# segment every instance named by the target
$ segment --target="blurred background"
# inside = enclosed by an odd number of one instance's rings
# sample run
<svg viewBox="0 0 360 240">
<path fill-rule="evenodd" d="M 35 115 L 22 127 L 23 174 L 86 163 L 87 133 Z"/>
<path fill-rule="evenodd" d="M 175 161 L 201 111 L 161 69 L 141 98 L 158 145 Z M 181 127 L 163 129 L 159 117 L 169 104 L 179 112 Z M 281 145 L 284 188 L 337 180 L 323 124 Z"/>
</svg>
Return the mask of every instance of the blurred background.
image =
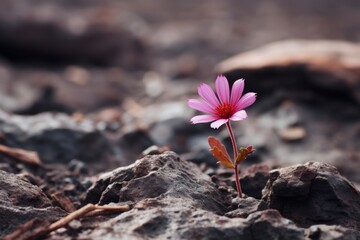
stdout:
<svg viewBox="0 0 360 240">
<path fill-rule="evenodd" d="M 0 127 L 3 144 L 37 151 L 45 163 L 59 163 L 85 171 L 98 172 L 131 163 L 147 148 L 153 145 L 166 146 L 180 154 L 183 159 L 195 162 L 205 171 L 218 166 L 208 151 L 207 137 L 214 134 L 230 144 L 225 128 L 218 131 L 210 129 L 209 124 L 190 125 L 189 120 L 196 112 L 186 106 L 186 99 L 196 97 L 196 87 L 201 82 L 213 83 L 218 73 L 224 74 L 232 81 L 241 78 L 246 78 L 246 91 L 258 92 L 258 100 L 248 111 L 249 119 L 234 124 L 239 145 L 253 145 L 258 150 L 242 167 L 257 163 L 264 163 L 276 167 L 311 161 L 323 161 L 334 165 L 352 181 L 360 183 L 360 155 L 360 2 L 356 0 L 339 1 L 335 0 L 299 1 L 201 0 L 197 1 L 183 0 L 168 1 L 162 0 L 134 1 L 56 0 L 52 1 L 38 0 L 25 1 L 1 0 L 0 5 Z M 1 169 L 12 168 L 18 171 L 16 165 L 1 164 Z"/>
</svg>

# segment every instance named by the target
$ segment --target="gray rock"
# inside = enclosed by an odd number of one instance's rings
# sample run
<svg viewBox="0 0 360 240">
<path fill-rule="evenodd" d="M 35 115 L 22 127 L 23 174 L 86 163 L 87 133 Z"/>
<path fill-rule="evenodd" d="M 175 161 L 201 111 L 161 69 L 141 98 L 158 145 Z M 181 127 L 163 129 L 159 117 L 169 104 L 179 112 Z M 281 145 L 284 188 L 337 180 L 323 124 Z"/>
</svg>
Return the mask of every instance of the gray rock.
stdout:
<svg viewBox="0 0 360 240">
<path fill-rule="evenodd" d="M 263 199 L 269 208 L 278 209 L 284 217 L 293 220 L 298 226 L 307 227 L 316 224 L 340 225 L 345 227 L 360 230 L 360 194 L 350 182 L 339 174 L 336 168 L 328 164 L 316 162 L 307 162 L 309 163 L 274 170 L 270 172 L 270 178 L 263 192 Z"/>
<path fill-rule="evenodd" d="M 160 239 L 217 239 L 224 237 L 223 239 L 234 239 L 235 236 L 245 239 L 250 239 L 250 228 L 238 227 L 245 223 L 244 218 L 238 221 L 217 215 L 211 212 L 200 209 L 189 205 L 181 199 L 177 199 L 170 197 L 162 200 L 150 199 L 142 201 L 140 208 L 136 206 L 134 209 L 108 221 L 103 223 L 96 229 L 90 233 L 85 233 L 79 236 L 86 238 L 89 237 L 95 239 L 101 237 L 103 239 L 113 239 L 120 236 L 126 239 L 147 239 L 151 238 Z"/>
<path fill-rule="evenodd" d="M 350 94 L 360 103 L 360 79 L 358 73 L 360 66 L 360 44 L 343 41 L 317 40 L 287 40 L 269 44 L 254 50 L 242 53 L 227 59 L 218 64 L 216 68 L 217 72 L 225 73 L 235 79 L 244 77 L 252 79 L 247 84 L 251 90 L 254 86 L 259 86 L 257 92 L 266 92 L 283 87 L 291 90 L 309 88 L 309 86 L 331 92 L 336 92 L 345 95 Z"/>
<path fill-rule="evenodd" d="M 269 178 L 269 172 L 271 168 L 266 164 L 254 164 L 242 171 L 240 175 L 240 181 L 243 192 L 247 195 L 253 197 L 257 199 L 261 199 L 262 195 L 262 191 L 266 184 Z"/>
<path fill-rule="evenodd" d="M 249 216 L 251 214 L 261 210 L 265 210 L 265 205 L 260 200 L 250 197 L 244 198 L 240 198 L 236 197 L 238 198 L 233 199 L 232 204 L 236 209 L 225 214 L 225 216 L 232 218 L 245 218 Z"/>
<path fill-rule="evenodd" d="M 312 240 L 359 240 L 360 238 L 360 233 L 356 231 L 351 229 L 345 228 L 341 226 L 317 225 L 312 225 L 308 230 L 308 234 L 307 232 L 308 237 Z"/>
<path fill-rule="evenodd" d="M 237 218 L 233 219 L 217 215 L 211 212 L 191 206 L 179 199 L 169 197 L 162 199 L 146 199 L 138 203 L 134 209 L 102 223 L 95 230 L 84 232 L 79 235 L 81 238 L 106 239 L 115 239 L 120 237 L 126 239 L 224 239 L 261 240 L 266 239 L 270 240 L 275 239 L 292 239 L 297 240 L 304 239 L 304 230 L 298 228 L 289 220 L 282 218 L 280 214 L 275 210 L 268 210 L 250 215 L 247 219 Z"/>
<path fill-rule="evenodd" d="M 304 230 L 299 228 L 290 220 L 283 218 L 279 212 L 275 210 L 269 209 L 270 210 L 261 211 L 250 215 L 246 220 L 251 223 L 251 228 L 252 236 L 251 240 L 277 239 L 282 240 L 288 240 L 290 239 L 295 240 L 306 239 L 304 236 Z"/>
<path fill-rule="evenodd" d="M 103 222 L 92 230 L 83 232 L 78 236 L 82 238 L 105 239 L 123 238 L 130 239 L 242 239 L 248 240 L 261 239 L 304 239 L 304 230 L 298 228 L 289 220 L 285 219 L 275 210 L 269 210 L 249 215 L 247 219 L 234 217 L 233 219 L 223 216 L 217 215 L 217 213 L 223 214 L 228 210 L 226 205 L 231 203 L 225 198 L 229 195 L 216 188 L 207 175 L 203 173 L 192 163 L 182 160 L 173 152 L 166 152 L 159 155 L 148 155 L 127 167 L 123 167 L 102 175 L 86 194 L 85 203 L 89 202 L 103 204 L 111 202 L 119 202 L 132 201 L 136 204 L 133 209 L 116 217 Z M 260 201 L 252 198 L 238 200 L 241 208 L 251 201 L 254 206 Z"/>
<path fill-rule="evenodd" d="M 126 167 L 122 167 L 102 175 L 92 187 L 87 192 L 84 203 L 97 203 L 104 204 L 112 202 L 121 202 L 130 201 L 137 202 L 145 198 L 168 197 L 181 198 L 181 201 L 188 201 L 190 205 L 220 213 L 226 212 L 225 198 L 210 180 L 209 176 L 203 174 L 197 166 L 189 162 L 181 160 L 175 153 L 169 151 L 159 155 L 149 155 Z"/>
<path fill-rule="evenodd" d="M 22 116 L 9 114 L 5 112 L 0 111 L 0 130 L 4 135 L 4 141 L 7 146 L 17 147 L 37 151 L 42 161 L 47 163 L 54 162 L 61 162 L 66 163 L 74 159 L 78 159 L 82 161 L 98 161 L 104 157 L 109 149 L 109 143 L 103 134 L 97 130 L 92 121 L 88 120 L 77 121 L 65 114 L 45 113 L 32 116 Z"/>
<path fill-rule="evenodd" d="M 0 171 L 0 181 L 1 185 L 0 194 L 0 215 L 2 216 L 0 219 L 0 237 L 3 237 L 12 231 L 18 226 L 34 218 L 42 218 L 51 221 L 56 220 L 65 214 L 60 208 L 52 207 L 50 199 L 44 194 L 40 188 L 30 183 L 15 175 Z"/>
<path fill-rule="evenodd" d="M 240 219 L 225 220 L 218 216 L 217 217 L 213 216 L 214 221 L 208 221 L 210 226 L 203 226 L 197 223 L 190 227 L 185 233 L 181 235 L 181 239 L 242 239 L 247 240 L 280 239 L 284 240 L 291 239 L 297 240 L 304 239 L 304 231 L 296 226 L 289 220 L 282 218 L 278 211 L 274 210 L 265 210 L 267 211 L 262 211 L 252 214 L 244 221 Z M 211 222 L 216 225 L 211 226 Z"/>
</svg>

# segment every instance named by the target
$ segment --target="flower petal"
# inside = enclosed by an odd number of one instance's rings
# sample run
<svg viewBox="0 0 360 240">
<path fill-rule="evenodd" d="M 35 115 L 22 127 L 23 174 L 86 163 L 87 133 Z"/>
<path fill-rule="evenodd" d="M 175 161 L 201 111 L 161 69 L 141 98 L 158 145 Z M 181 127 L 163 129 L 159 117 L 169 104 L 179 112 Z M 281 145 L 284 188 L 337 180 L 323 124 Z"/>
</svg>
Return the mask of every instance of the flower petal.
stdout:
<svg viewBox="0 0 360 240">
<path fill-rule="evenodd" d="M 195 116 L 189 120 L 193 123 L 191 124 L 204 123 L 205 123 L 217 120 L 218 118 L 214 116 L 208 115 L 198 115 L 196 116 Z"/>
<path fill-rule="evenodd" d="M 244 79 L 240 79 L 236 81 L 235 81 L 232 87 L 231 94 L 231 99 L 230 101 L 232 105 L 236 105 L 236 104 L 240 99 L 242 95 L 244 88 Z"/>
<path fill-rule="evenodd" d="M 214 108 L 215 108 L 220 104 L 219 101 L 214 92 L 209 85 L 203 83 L 199 85 L 198 90 L 198 94 L 208 103 Z"/>
<path fill-rule="evenodd" d="M 215 82 L 215 84 L 216 92 L 218 96 L 222 103 L 229 103 L 229 99 L 230 93 L 229 85 L 228 81 L 225 76 L 219 75 L 221 76 L 218 76 Z"/>
<path fill-rule="evenodd" d="M 251 92 L 246 94 L 239 100 L 239 101 L 236 105 L 236 110 L 240 110 L 245 108 L 253 104 L 256 100 L 256 93 Z"/>
<path fill-rule="evenodd" d="M 228 119 L 218 119 L 220 120 L 216 120 L 216 121 L 210 124 L 211 128 L 217 129 L 224 124 L 228 122 Z"/>
<path fill-rule="evenodd" d="M 239 111 L 232 115 L 234 116 L 230 117 L 230 120 L 237 121 L 243 120 L 247 118 L 247 114 L 245 110 L 240 110 L 242 111 Z"/>
<path fill-rule="evenodd" d="M 188 102 L 188 106 L 199 111 L 201 111 L 207 113 L 214 113 L 214 109 L 207 103 L 203 101 L 195 99 L 189 99 Z"/>
</svg>

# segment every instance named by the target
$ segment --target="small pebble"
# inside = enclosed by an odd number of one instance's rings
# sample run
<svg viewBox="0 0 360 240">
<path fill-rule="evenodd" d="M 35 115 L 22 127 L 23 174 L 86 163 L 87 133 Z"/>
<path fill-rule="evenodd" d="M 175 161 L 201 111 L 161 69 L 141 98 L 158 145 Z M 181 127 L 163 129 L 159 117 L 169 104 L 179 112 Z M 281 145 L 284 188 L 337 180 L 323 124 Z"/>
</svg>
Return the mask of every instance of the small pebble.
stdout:
<svg viewBox="0 0 360 240">
<path fill-rule="evenodd" d="M 69 223 L 69 227 L 73 229 L 78 229 L 82 227 L 82 225 L 80 221 L 78 220 L 74 220 Z"/>
<path fill-rule="evenodd" d="M 306 132 L 305 128 L 301 127 L 291 127 L 279 131 L 278 133 L 281 139 L 288 142 L 297 141 L 304 139 L 306 136 Z"/>
</svg>

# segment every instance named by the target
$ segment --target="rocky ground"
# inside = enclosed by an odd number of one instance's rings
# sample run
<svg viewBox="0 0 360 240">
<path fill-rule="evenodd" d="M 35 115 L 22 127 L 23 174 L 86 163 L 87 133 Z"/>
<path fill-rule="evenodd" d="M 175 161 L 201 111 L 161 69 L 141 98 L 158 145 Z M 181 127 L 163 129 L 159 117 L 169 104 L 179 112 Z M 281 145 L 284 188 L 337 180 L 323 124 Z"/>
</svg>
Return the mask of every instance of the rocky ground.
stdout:
<svg viewBox="0 0 360 240">
<path fill-rule="evenodd" d="M 360 178 L 358 172 L 360 165 L 360 60 L 359 3 L 354 0 L 344 4 L 338 1 L 321 0 L 315 3 L 288 1 L 278 4 L 261 1 L 183 1 L 152 0 L 147 2 L 103 1 L 51 1 L 35 0 L 24 2 L 5 0 L 0 3 L 0 214 L 0 238 L 9 239 L 290 239 L 322 240 L 360 239 Z M 201 82 L 212 84 L 217 73 L 224 73 L 230 81 L 246 78 L 246 91 L 258 92 L 258 100 L 248 111 L 249 119 L 233 125 L 239 145 L 253 145 L 257 151 L 241 165 L 240 181 L 246 197 L 237 198 L 233 173 L 219 166 L 208 150 L 207 137 L 214 134 L 230 147 L 230 140 L 225 129 L 213 130 L 206 124 L 191 125 L 188 120 L 196 113 L 186 106 L 186 99 L 196 97 L 196 86 Z M 70 213 L 75 219 L 62 225 L 66 220 Z"/>
</svg>

